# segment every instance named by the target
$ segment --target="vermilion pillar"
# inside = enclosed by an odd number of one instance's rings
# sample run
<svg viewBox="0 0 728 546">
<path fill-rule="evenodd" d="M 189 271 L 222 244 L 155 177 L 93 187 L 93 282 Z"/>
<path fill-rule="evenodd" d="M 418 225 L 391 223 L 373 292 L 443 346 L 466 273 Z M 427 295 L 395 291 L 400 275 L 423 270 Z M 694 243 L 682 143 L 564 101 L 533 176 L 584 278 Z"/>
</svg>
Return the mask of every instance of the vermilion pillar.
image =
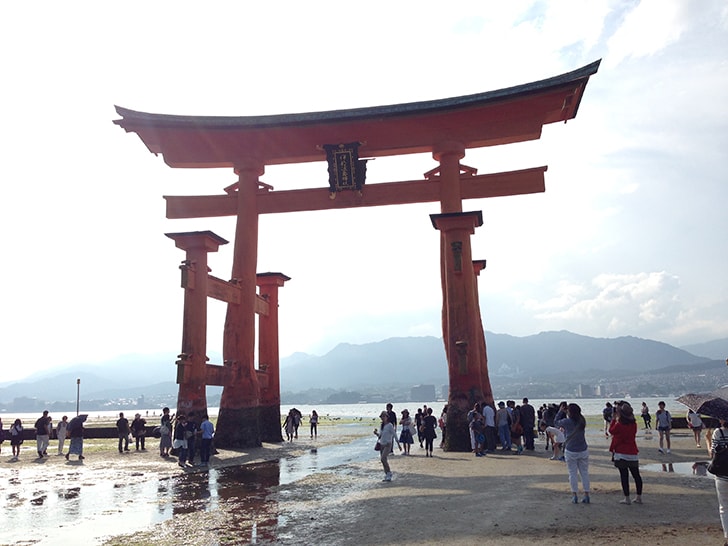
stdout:
<svg viewBox="0 0 728 546">
<path fill-rule="evenodd" d="M 206 389 L 206 344 L 207 322 L 208 262 L 207 256 L 208 252 L 217 252 L 220 245 L 229 242 L 210 231 L 169 233 L 165 234 L 175 241 L 176 246 L 186 252 L 186 257 L 181 266 L 181 284 L 184 289 L 184 303 L 181 353 L 177 362 L 178 369 L 177 381 L 179 385 L 177 411 L 187 413 L 194 411 L 199 414 L 207 412 Z"/>
<path fill-rule="evenodd" d="M 216 445 L 231 448 L 261 446 L 258 418 L 259 385 L 255 370 L 255 323 L 256 279 L 258 229 L 257 192 L 260 177 L 264 171 L 264 167 L 256 161 L 242 161 L 235 165 L 238 176 L 237 214 L 232 271 L 232 278 L 240 287 L 240 302 L 228 304 L 223 340 L 223 359 L 227 374 L 227 382 L 223 388 L 216 431 Z"/>
<path fill-rule="evenodd" d="M 279 346 L 278 295 L 278 289 L 291 279 L 281 273 L 260 273 L 256 276 L 260 294 L 268 303 L 268 314 L 259 316 L 258 323 L 258 335 L 259 339 L 258 350 L 260 389 L 260 430 L 261 440 L 265 442 L 282 442 L 280 415 L 280 369 Z"/>
<path fill-rule="evenodd" d="M 488 362 L 484 329 L 482 322 L 482 314 L 480 310 L 479 297 L 479 293 L 477 279 L 480 275 L 480 272 L 486 268 L 486 260 L 473 260 L 473 269 L 476 277 L 475 288 L 475 308 L 478 314 L 476 333 L 480 337 L 479 342 L 483 357 L 481 363 L 481 388 L 485 403 L 490 405 L 494 404 L 492 389 L 489 378 L 488 366 Z"/>
<path fill-rule="evenodd" d="M 444 295 L 445 307 L 444 311 L 446 328 L 444 332 L 449 375 L 448 425 L 445 446 L 447 450 L 470 451 L 469 431 L 466 415 L 474 403 L 483 401 L 482 383 L 483 355 L 478 329 L 483 329 L 480 324 L 474 273 L 472 263 L 470 237 L 474 232 L 475 227 L 482 225 L 482 213 L 478 212 L 459 212 L 431 215 L 433 226 L 442 232 L 443 243 Z"/>
<path fill-rule="evenodd" d="M 461 143 L 445 141 L 435 146 L 433 150 L 433 158 L 440 163 L 437 171 L 440 182 L 440 193 L 441 213 L 447 213 L 462 212 L 462 200 L 460 182 L 460 160 L 465 156 L 465 148 Z M 440 243 L 441 287 L 443 295 L 443 306 L 441 318 L 444 344 L 447 355 L 449 352 L 449 342 L 447 312 L 448 308 L 445 265 L 446 253 L 445 237 L 443 232 Z"/>
</svg>

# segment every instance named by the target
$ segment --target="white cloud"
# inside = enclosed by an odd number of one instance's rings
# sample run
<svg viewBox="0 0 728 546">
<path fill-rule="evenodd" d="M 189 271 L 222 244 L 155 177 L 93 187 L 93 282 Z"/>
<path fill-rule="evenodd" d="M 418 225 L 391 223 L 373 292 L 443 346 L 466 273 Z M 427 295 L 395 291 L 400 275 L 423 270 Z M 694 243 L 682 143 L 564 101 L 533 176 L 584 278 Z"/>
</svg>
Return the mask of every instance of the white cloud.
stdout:
<svg viewBox="0 0 728 546">
<path fill-rule="evenodd" d="M 652 272 L 631 274 L 600 274 L 588 284 L 561 281 L 555 288 L 556 296 L 545 301 L 529 300 L 524 303 L 525 308 L 533 311 L 536 318 L 544 322 L 558 324 L 552 329 L 566 329 L 583 332 L 585 327 L 593 334 L 603 337 L 621 335 L 625 332 L 644 332 L 661 333 L 672 327 L 680 307 L 679 295 L 680 283 L 678 278 L 665 272 Z"/>
<path fill-rule="evenodd" d="M 604 61 L 607 66 L 615 66 L 626 59 L 634 59 L 654 55 L 679 39 L 685 29 L 686 23 L 686 13 L 688 2 L 681 0 L 642 0 L 629 12 L 625 15 L 622 24 L 607 42 L 609 53 Z"/>
</svg>

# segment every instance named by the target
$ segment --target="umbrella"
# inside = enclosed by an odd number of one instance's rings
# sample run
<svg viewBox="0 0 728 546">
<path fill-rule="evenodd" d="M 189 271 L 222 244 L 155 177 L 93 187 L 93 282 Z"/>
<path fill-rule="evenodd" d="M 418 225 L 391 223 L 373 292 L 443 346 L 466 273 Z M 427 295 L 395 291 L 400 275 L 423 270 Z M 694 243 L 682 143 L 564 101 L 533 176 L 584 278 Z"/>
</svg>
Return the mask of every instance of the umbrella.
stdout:
<svg viewBox="0 0 728 546">
<path fill-rule="evenodd" d="M 700 415 L 704 415 L 718 419 L 728 420 L 728 400 L 713 393 L 704 393 L 702 394 L 687 394 L 678 398 L 677 401 L 685 405 Z"/>
<path fill-rule="evenodd" d="M 72 430 L 78 427 L 82 426 L 83 422 L 85 422 L 88 416 L 87 414 L 82 414 L 73 418 L 69 421 L 68 428 L 70 430 Z"/>
</svg>

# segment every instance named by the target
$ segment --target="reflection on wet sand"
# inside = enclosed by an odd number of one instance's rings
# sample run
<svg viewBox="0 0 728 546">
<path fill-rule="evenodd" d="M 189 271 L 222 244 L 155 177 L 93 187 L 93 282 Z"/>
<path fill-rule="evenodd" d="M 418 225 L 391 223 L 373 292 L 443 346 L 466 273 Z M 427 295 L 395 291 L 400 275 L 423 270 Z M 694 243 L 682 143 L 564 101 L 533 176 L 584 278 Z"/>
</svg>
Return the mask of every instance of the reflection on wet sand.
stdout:
<svg viewBox="0 0 728 546">
<path fill-rule="evenodd" d="M 696 461 L 694 462 L 681 462 L 673 463 L 669 462 L 654 464 L 641 465 L 641 469 L 648 471 L 657 472 L 674 473 L 684 475 L 692 475 L 700 477 L 711 476 L 707 472 L 707 461 Z"/>
<path fill-rule="evenodd" d="M 278 522 L 278 511 L 277 502 L 270 497 L 271 489 L 280 484 L 280 466 L 277 460 L 263 463 L 194 472 L 175 477 L 159 480 L 157 491 L 158 512 L 167 516 L 186 514 L 198 511 L 212 511 L 224 505 L 225 523 L 216 530 L 220 537 L 230 537 L 241 543 L 252 543 L 259 539 L 274 540 Z"/>
</svg>

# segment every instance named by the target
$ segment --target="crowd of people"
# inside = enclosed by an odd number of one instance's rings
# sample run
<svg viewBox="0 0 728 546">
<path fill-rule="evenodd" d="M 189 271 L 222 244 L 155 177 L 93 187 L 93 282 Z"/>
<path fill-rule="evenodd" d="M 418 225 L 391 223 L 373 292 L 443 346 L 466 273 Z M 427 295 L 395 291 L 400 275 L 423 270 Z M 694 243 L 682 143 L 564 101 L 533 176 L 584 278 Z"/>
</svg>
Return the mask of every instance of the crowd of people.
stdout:
<svg viewBox="0 0 728 546">
<path fill-rule="evenodd" d="M 208 466 L 214 435 L 214 426 L 205 412 L 198 421 L 194 412 L 187 414 L 170 415 L 170 409 L 164 407 L 159 426 L 153 429 L 153 434 L 159 438 L 160 456 L 167 457 L 173 454 L 178 456 L 178 464 L 182 467 L 194 466 L 195 456 L 199 453 L 201 466 Z M 50 441 L 54 434 L 57 440 L 57 456 L 64 456 L 68 461 L 72 455 L 81 460 L 85 459 L 83 452 L 84 424 L 88 416 L 84 414 L 78 415 L 69 420 L 65 414 L 55 426 L 48 410 L 44 410 L 42 414 L 34 423 L 37 458 L 42 459 L 49 456 Z M 136 451 L 146 451 L 147 421 L 138 412 L 130 423 L 122 411 L 115 424 L 118 434 L 118 450 L 120 454 L 131 451 L 130 444 L 134 441 Z M 12 451 L 11 463 L 19 460 L 21 447 L 25 440 L 25 433 L 21 419 L 17 418 L 6 432 L 0 418 L 0 451 L 5 438 L 9 438 Z M 68 451 L 64 453 L 67 438 L 69 442 Z"/>
<path fill-rule="evenodd" d="M 589 450 L 586 437 L 586 420 L 579 405 L 574 403 L 544 404 L 536 409 L 530 404 L 528 398 L 524 398 L 519 405 L 514 400 L 500 401 L 496 405 L 476 403 L 467 414 L 470 445 L 475 456 L 482 457 L 495 452 L 521 454 L 535 449 L 534 441 L 537 436 L 545 441 L 545 449 L 552 452 L 550 460 L 566 462 L 572 503 L 590 504 Z M 411 445 L 417 441 L 425 450 L 425 456 L 432 457 L 433 440 L 437 437 L 437 428 L 441 429 L 442 441 L 439 446 L 444 447 L 447 423 L 447 405 L 438 420 L 432 416 L 433 408 L 419 408 L 413 419 L 407 409 L 402 410 L 399 421 L 391 403 L 380 414 L 381 425 L 373 431 L 377 438 L 377 448 L 385 475 L 384 482 L 392 481 L 392 473 L 389 460 L 396 444 L 404 456 L 411 455 Z M 628 401 L 607 402 L 602 413 L 604 420 L 604 434 L 609 440 L 613 464 L 618 471 L 623 495 L 622 504 L 641 504 L 643 483 L 639 468 L 639 452 L 636 441 L 638 426 L 634 410 Z M 670 453 L 670 432 L 672 428 L 672 416 L 660 400 L 655 416 L 657 430 L 660 436 L 658 453 Z M 697 448 L 701 446 L 701 432 L 705 427 L 699 415 L 689 409 L 686 419 L 694 434 Z M 646 435 L 651 433 L 652 418 L 647 404 L 643 402 L 640 413 Z M 635 495 L 631 496 L 630 477 L 634 483 Z M 728 501 L 728 486 L 722 483 L 726 496 Z M 728 520 L 728 502 L 725 516 Z"/>
</svg>

